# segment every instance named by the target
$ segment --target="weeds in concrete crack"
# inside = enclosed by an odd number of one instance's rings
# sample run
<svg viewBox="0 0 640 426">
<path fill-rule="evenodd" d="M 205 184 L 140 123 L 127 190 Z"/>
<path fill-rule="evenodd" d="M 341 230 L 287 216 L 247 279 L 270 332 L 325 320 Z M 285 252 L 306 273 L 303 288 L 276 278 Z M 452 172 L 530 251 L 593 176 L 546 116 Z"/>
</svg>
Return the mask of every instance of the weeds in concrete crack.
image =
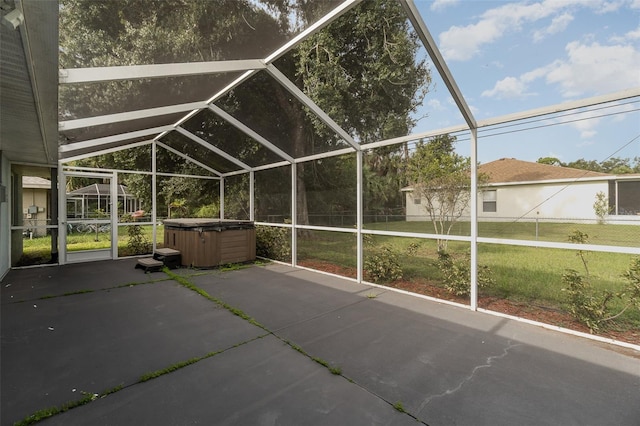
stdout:
<svg viewBox="0 0 640 426">
<path fill-rule="evenodd" d="M 271 332 L 271 331 L 251 317 L 239 309 L 234 307 L 219 299 L 208 294 L 207 292 L 191 283 L 187 278 L 172 272 L 166 267 L 162 269 L 169 277 L 177 282 L 181 285 L 197 293 L 208 300 L 213 302 L 237 316 L 266 331 Z"/>
<path fill-rule="evenodd" d="M 207 356 L 202 357 L 195 357 L 181 362 L 175 363 L 168 367 L 160 370 L 158 370 L 142 375 L 138 381 L 138 383 L 142 383 L 147 381 L 161 376 L 170 373 L 207 358 Z"/>
<path fill-rule="evenodd" d="M 20 421 L 14 423 L 14 426 L 25 426 L 30 425 L 59 414 L 89 403 L 99 398 L 103 398 L 122 389 L 123 385 L 119 385 L 113 388 L 108 389 L 99 394 L 88 392 L 82 392 L 83 397 L 77 400 L 68 402 L 58 407 L 52 407 L 36 411 L 36 412 Z"/>
</svg>

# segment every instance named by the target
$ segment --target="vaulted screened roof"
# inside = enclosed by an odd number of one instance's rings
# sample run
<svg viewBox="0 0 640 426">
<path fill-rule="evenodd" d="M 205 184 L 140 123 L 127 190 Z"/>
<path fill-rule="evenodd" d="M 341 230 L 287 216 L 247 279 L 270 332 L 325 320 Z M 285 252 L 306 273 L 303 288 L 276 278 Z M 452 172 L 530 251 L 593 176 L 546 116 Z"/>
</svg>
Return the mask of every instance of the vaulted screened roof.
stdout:
<svg viewBox="0 0 640 426">
<path fill-rule="evenodd" d="M 405 0 L 393 2 L 355 0 L 333 1 L 222 0 L 186 2 L 177 7 L 171 2 L 130 0 L 125 8 L 103 22 L 93 23 L 95 31 L 89 34 L 78 31 L 63 19 L 61 23 L 61 38 L 65 47 L 61 51 L 59 122 L 60 136 L 60 158 L 65 161 L 156 141 L 167 149 L 182 153 L 220 176 L 315 158 L 408 141 L 443 133 L 452 133 L 582 106 L 639 96 L 640 88 L 629 89 L 574 104 L 479 120 L 463 95 L 425 21 L 426 4 Z M 365 77 L 346 75 L 332 88 L 328 82 L 300 81 L 301 67 L 320 67 L 333 62 L 345 64 L 369 61 L 372 69 L 380 62 L 396 60 L 391 53 L 386 57 L 362 57 L 372 40 L 345 37 L 331 42 L 342 43 L 339 57 L 323 51 L 319 43 L 309 44 L 310 37 L 322 37 L 330 26 L 355 26 L 359 15 L 369 13 L 372 7 L 388 8 L 388 14 L 401 13 L 411 42 L 416 44 L 415 67 L 426 70 L 419 87 L 405 87 L 397 75 L 384 76 L 388 84 L 375 90 L 392 91 L 414 90 L 414 104 L 400 104 L 385 111 L 388 116 L 412 113 L 412 121 L 400 126 L 385 123 L 385 117 L 371 112 L 376 106 L 366 104 L 367 91 L 372 89 Z M 454 108 L 446 124 L 424 120 L 416 127 L 416 123 L 429 114 L 430 92 L 447 90 Z M 137 9 L 141 4 L 157 8 L 152 19 L 163 20 L 149 26 Z M 120 44 L 104 43 L 109 54 L 85 49 L 85 45 L 98 46 L 95 39 L 119 40 Z M 385 22 L 379 22 L 376 28 L 385 43 L 395 43 L 386 39 Z M 61 15 L 75 4 L 75 0 L 61 1 Z M 360 109 L 355 109 L 344 93 L 360 100 Z M 368 121 L 375 122 L 376 131 L 362 132 Z M 112 2 L 96 0 L 92 7 L 105 8 Z M 115 30 L 127 35 L 119 38 L 112 37 Z M 460 74 L 466 79 L 470 74 L 461 70 Z M 400 5 L 397 9 L 389 8 L 389 4 Z M 305 144 L 294 143 L 302 137 Z M 314 99 L 325 99 L 319 105 Z"/>
</svg>

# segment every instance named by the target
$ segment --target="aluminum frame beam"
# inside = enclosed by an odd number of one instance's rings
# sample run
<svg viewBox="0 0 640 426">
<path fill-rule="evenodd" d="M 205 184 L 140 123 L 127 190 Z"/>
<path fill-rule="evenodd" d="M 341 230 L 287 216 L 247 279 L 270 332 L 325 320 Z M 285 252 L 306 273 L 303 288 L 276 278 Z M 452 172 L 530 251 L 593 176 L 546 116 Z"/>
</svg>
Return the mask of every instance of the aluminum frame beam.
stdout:
<svg viewBox="0 0 640 426">
<path fill-rule="evenodd" d="M 454 100 L 470 129 L 477 128 L 476 121 L 470 109 L 437 46 L 417 8 L 412 0 L 400 0 L 410 21 L 421 40 L 430 57 Z"/>
<path fill-rule="evenodd" d="M 223 174 L 216 170 L 181 152 L 167 145 L 160 141 L 154 140 L 155 144 L 179 156 L 184 159 L 193 163 L 204 169 L 213 173 L 219 177 Z"/>
<path fill-rule="evenodd" d="M 510 122 L 543 116 L 596 105 L 613 102 L 636 97 L 640 97 L 640 87 L 636 87 L 603 95 L 587 98 L 575 101 L 571 101 L 534 109 L 516 113 L 480 120 L 477 127 L 486 127 L 503 124 Z"/>
<path fill-rule="evenodd" d="M 269 74 L 279 82 L 282 86 L 307 107 L 323 122 L 357 151 L 361 150 L 361 146 L 343 129 L 332 119 L 313 101 L 282 73 L 274 65 L 269 64 L 266 69 Z"/>
<path fill-rule="evenodd" d="M 94 126 L 134 120 L 165 115 L 202 109 L 208 105 L 203 101 L 167 106 L 112 114 L 69 120 L 59 122 L 59 130 L 64 131 Z"/>
<path fill-rule="evenodd" d="M 260 135 L 216 105 L 209 104 L 208 107 L 211 111 L 257 142 L 261 144 L 276 154 L 290 163 L 294 163 L 294 159 L 288 154 Z"/>
<path fill-rule="evenodd" d="M 71 84 L 121 80 L 148 79 L 222 73 L 262 69 L 266 67 L 264 61 L 256 59 L 242 60 L 199 62 L 121 66 L 65 69 L 59 70 L 59 84 Z"/>
<path fill-rule="evenodd" d="M 238 166 L 243 169 L 249 171 L 253 168 L 240 160 L 218 148 L 209 143 L 203 139 L 183 128 L 179 126 L 174 129 L 193 141 L 201 145 L 205 148 L 213 152 Z"/>
<path fill-rule="evenodd" d="M 106 149 L 98 151 L 93 151 L 89 153 L 73 156 L 61 158 L 59 159 L 59 163 L 63 164 L 69 162 L 83 159 L 125 150 L 133 148 L 150 144 L 154 141 L 152 140 L 146 140 L 148 141 L 143 141 Z"/>
<path fill-rule="evenodd" d="M 59 146 L 59 152 L 64 153 L 82 149 L 96 148 L 105 145 L 130 139 L 158 134 L 168 130 L 172 130 L 174 126 L 168 125 L 159 127 L 146 129 L 142 130 L 94 139 L 79 142 L 75 142 Z"/>
</svg>

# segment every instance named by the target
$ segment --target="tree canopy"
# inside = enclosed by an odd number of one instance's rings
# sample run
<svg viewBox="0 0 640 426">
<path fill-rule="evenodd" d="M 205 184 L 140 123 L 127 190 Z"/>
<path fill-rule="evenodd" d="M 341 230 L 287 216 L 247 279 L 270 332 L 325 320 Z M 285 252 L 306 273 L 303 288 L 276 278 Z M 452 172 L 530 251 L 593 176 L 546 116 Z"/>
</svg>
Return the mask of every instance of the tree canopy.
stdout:
<svg viewBox="0 0 640 426">
<path fill-rule="evenodd" d="M 419 143 L 410 158 L 408 164 L 408 179 L 413 188 L 414 198 L 419 198 L 433 225 L 435 233 L 444 236 L 449 234 L 452 227 L 463 214 L 469 204 L 470 198 L 470 169 L 471 163 L 469 158 L 457 154 L 454 150 L 455 137 L 448 135 L 442 135 L 431 139 L 426 143 Z M 438 250 L 442 252 L 446 251 L 447 245 L 447 238 L 440 238 L 438 242 Z"/>
<path fill-rule="evenodd" d="M 637 156 L 633 158 L 629 158 L 611 157 L 599 162 L 595 160 L 588 160 L 581 158 L 577 160 L 565 163 L 554 157 L 542 157 L 537 160 L 538 163 L 573 168 L 611 174 L 621 174 L 640 173 L 640 157 Z"/>
<path fill-rule="evenodd" d="M 120 1 L 64 0 L 61 7 L 61 68 L 221 60 L 265 57 L 301 28 L 314 21 L 332 3 L 282 0 L 124 0 Z M 276 61 L 275 66 L 304 92 L 359 143 L 407 135 L 414 125 L 412 115 L 431 86 L 430 72 L 425 61 L 418 58 L 419 43 L 398 2 L 391 0 L 370 0 L 362 3 Z M 246 124 L 294 158 L 348 146 L 309 110 L 297 103 L 283 87 L 263 70 L 229 92 L 215 104 Z M 78 118 L 206 99 L 233 75 L 205 76 L 64 86 L 60 94 L 60 119 Z M 298 164 L 298 219 L 307 223 L 309 206 L 320 212 L 355 209 L 355 158 L 351 155 Z M 250 165 L 266 164 L 278 159 L 273 153 L 234 128 L 211 111 L 205 110 L 183 125 L 189 131 Z M 366 157 L 370 209 L 383 208 L 390 198 L 399 199 L 398 182 L 403 180 L 406 149 L 398 147 L 379 150 Z M 185 199 L 191 212 L 212 202 L 219 192 L 217 181 L 205 180 L 190 184 L 179 178 L 165 178 L 163 182 L 160 204 L 166 206 L 172 202 L 168 197 Z M 271 192 L 283 194 L 290 190 L 290 179 L 286 173 L 274 172 L 256 182 L 256 193 L 265 197 L 255 202 L 258 209 L 279 210 L 269 203 L 282 198 L 266 196 Z M 224 171 L 227 161 L 192 142 L 176 131 L 160 139 L 176 150 L 199 151 L 197 160 Z M 101 167 L 123 169 L 150 165 L 150 149 L 141 148 L 130 152 L 119 152 L 103 156 Z M 159 150 L 158 162 L 176 173 L 196 174 L 198 167 L 169 151 Z M 150 196 L 147 181 L 133 175 L 126 175 L 136 186 L 143 199 Z M 239 186 L 227 189 L 226 194 L 249 191 L 246 179 L 230 179 Z M 87 138 L 82 130 L 67 133 L 70 142 Z M 130 126 L 153 127 L 158 119 L 148 119 L 144 123 L 133 121 Z M 92 130 L 108 135 L 115 131 L 109 126 Z M 235 209 L 234 204 L 225 203 L 227 211 Z M 236 194 L 240 204 L 247 198 Z"/>
</svg>

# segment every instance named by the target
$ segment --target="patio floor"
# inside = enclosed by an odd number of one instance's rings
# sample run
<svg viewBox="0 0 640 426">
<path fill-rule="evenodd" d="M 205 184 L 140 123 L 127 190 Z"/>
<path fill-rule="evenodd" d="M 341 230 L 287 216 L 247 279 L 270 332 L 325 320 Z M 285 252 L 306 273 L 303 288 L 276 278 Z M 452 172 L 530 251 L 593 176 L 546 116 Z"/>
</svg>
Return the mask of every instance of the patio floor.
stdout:
<svg viewBox="0 0 640 426">
<path fill-rule="evenodd" d="M 41 421 L 47 425 L 184 425 L 188 424 L 255 425 L 415 425 L 502 425 L 638 425 L 640 421 L 640 353 L 498 317 L 282 265 L 253 266 L 231 272 L 176 270 L 179 281 L 162 272 L 147 274 L 134 268 L 135 259 L 122 260 L 10 271 L 1 284 L 1 425 L 10 425 L 40 410 L 83 399 L 84 395 L 99 394 L 96 400 Z M 158 371 L 167 373 L 143 382 L 141 376 Z M 117 391 L 102 397 L 109 388 Z M 175 370 L 171 366 L 190 364 Z"/>
</svg>

